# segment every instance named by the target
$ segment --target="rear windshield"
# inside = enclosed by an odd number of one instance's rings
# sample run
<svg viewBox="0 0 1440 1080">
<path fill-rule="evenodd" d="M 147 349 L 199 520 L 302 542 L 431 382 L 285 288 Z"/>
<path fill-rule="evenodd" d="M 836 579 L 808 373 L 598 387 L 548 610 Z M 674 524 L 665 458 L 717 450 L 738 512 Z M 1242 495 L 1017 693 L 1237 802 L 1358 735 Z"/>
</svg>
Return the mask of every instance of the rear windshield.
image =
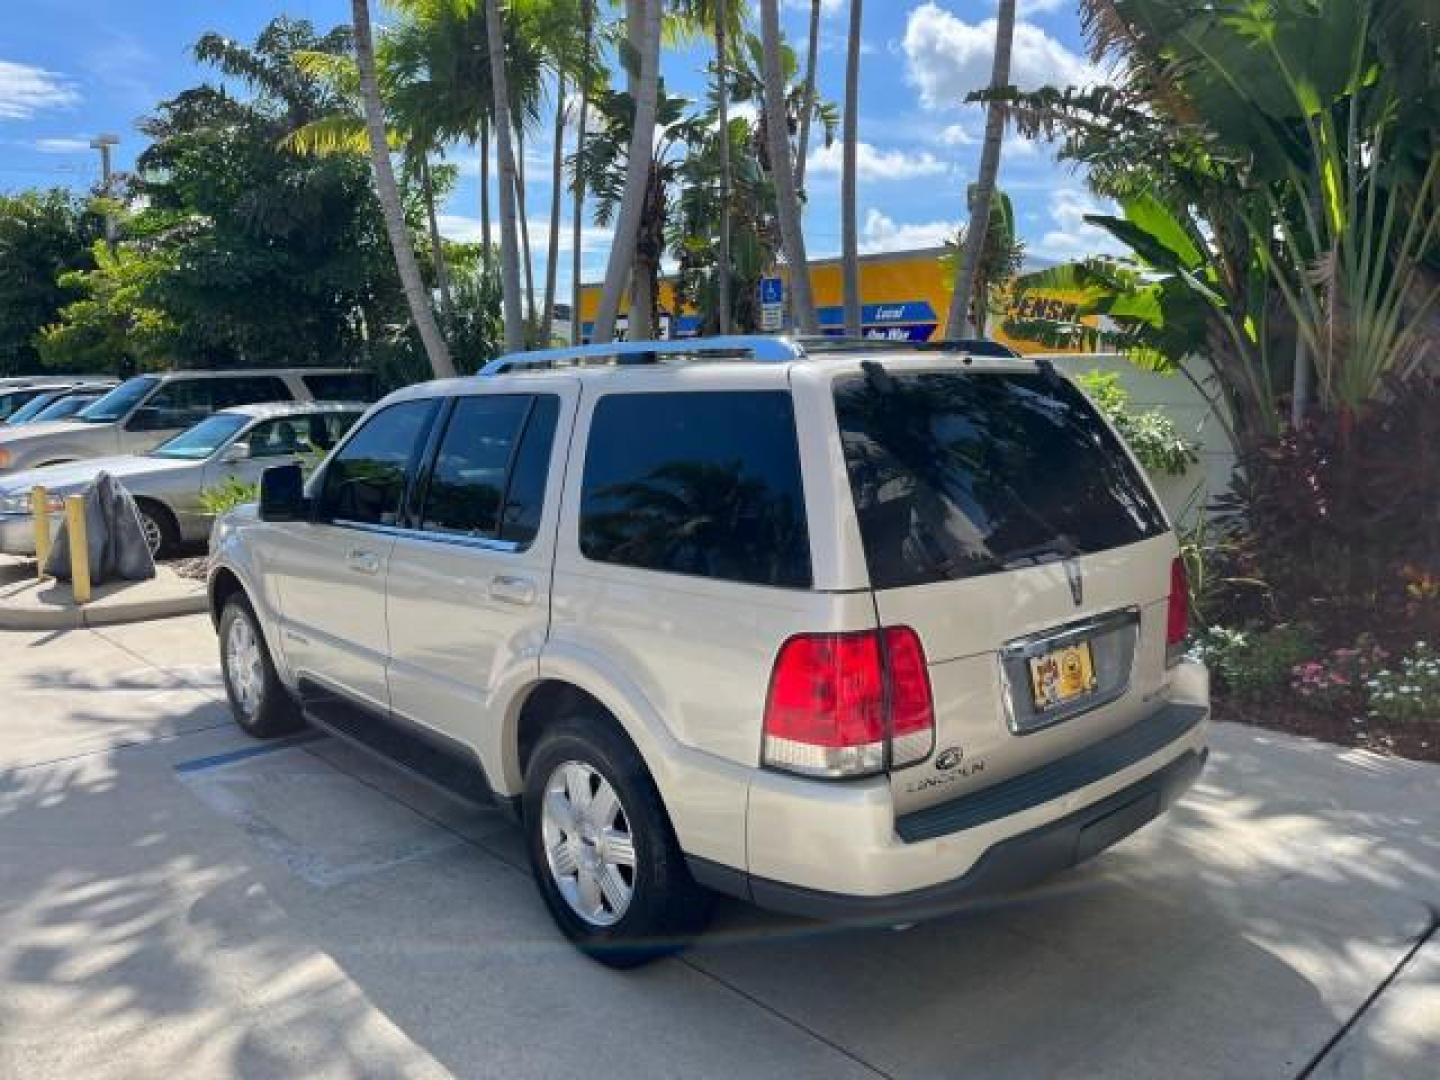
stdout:
<svg viewBox="0 0 1440 1080">
<path fill-rule="evenodd" d="M 877 369 L 867 375 L 836 380 L 835 393 L 838 419 L 872 587 L 891 588 L 971 577 L 1126 545 L 1165 532 L 1165 520 L 1123 449 L 1080 392 L 1062 379 L 1040 373 L 942 372 L 892 375 Z"/>
</svg>

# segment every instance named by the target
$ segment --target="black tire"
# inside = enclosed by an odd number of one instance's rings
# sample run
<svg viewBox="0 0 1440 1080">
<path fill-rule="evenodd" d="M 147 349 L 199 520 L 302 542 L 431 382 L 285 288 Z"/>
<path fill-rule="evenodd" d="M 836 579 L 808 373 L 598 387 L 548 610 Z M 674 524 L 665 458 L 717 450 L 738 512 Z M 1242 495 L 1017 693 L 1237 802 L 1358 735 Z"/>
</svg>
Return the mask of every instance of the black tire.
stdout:
<svg viewBox="0 0 1440 1080">
<path fill-rule="evenodd" d="M 638 754 L 608 716 L 577 715 L 558 720 L 543 734 L 528 763 L 523 801 L 523 816 L 530 862 L 541 895 L 559 928 L 580 950 L 601 963 L 614 968 L 632 968 L 684 949 L 709 920 L 713 897 L 692 879 L 658 791 Z M 617 796 L 633 843 L 634 864 L 630 872 L 631 896 L 622 918 L 608 926 L 597 926 L 580 915 L 563 894 L 547 858 L 542 810 L 548 786 L 557 769 L 572 762 L 586 766 L 607 781 Z"/>
<path fill-rule="evenodd" d="M 304 726 L 303 715 L 278 676 L 253 609 L 243 596 L 237 595 L 226 601 L 219 624 L 220 657 L 224 684 L 233 717 L 240 728 L 253 737 L 267 739 L 291 733 Z M 236 623 L 243 623 L 254 643 L 259 670 L 253 677 L 257 696 L 247 704 L 247 693 L 236 688 L 247 681 L 232 665 L 236 662 L 232 655 L 232 635 L 238 633 Z"/>
<path fill-rule="evenodd" d="M 158 559 L 171 553 L 179 546 L 179 537 L 178 528 L 174 520 L 167 510 L 147 500 L 137 500 L 137 507 L 141 520 L 142 529 L 146 532 L 147 538 L 153 534 L 159 537 L 158 545 L 152 548 L 151 556 Z"/>
</svg>

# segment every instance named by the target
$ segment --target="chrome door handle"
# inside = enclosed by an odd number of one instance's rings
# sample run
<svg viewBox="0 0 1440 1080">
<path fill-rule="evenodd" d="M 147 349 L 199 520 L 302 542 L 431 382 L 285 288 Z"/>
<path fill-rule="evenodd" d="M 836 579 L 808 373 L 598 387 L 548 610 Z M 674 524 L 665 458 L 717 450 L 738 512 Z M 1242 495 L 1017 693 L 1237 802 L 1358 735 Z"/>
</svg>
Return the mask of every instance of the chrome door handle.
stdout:
<svg viewBox="0 0 1440 1080">
<path fill-rule="evenodd" d="M 521 577 L 505 575 L 498 575 L 491 580 L 488 591 L 492 599 L 521 606 L 527 606 L 535 602 L 536 595 L 536 586 L 532 580 Z"/>
<path fill-rule="evenodd" d="M 380 559 L 374 553 L 358 549 L 351 549 L 346 556 L 346 564 L 353 571 L 372 576 L 379 573 L 380 568 Z"/>
</svg>

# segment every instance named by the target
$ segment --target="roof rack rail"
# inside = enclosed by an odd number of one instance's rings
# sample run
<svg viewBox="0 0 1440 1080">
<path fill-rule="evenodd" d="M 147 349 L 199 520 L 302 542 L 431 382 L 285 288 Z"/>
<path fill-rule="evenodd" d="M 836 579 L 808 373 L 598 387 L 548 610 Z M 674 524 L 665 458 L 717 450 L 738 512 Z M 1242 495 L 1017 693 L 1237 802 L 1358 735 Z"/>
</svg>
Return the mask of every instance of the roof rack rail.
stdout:
<svg viewBox="0 0 1440 1080">
<path fill-rule="evenodd" d="M 734 335 L 691 339 L 618 342 L 507 354 L 496 358 L 481 369 L 480 376 L 495 376 L 515 370 L 580 365 L 590 361 L 601 361 L 619 365 L 656 363 L 663 356 L 686 356 L 719 359 L 747 358 L 756 362 L 783 363 L 801 359 L 806 355 L 804 347 L 792 339 L 757 335 Z"/>
<path fill-rule="evenodd" d="M 795 340 L 811 353 L 863 351 L 906 350 L 921 352 L 959 353 L 985 358 L 1022 358 L 1022 354 L 998 341 L 986 338 L 970 338 L 955 340 L 912 341 L 842 335 L 805 335 Z"/>
</svg>

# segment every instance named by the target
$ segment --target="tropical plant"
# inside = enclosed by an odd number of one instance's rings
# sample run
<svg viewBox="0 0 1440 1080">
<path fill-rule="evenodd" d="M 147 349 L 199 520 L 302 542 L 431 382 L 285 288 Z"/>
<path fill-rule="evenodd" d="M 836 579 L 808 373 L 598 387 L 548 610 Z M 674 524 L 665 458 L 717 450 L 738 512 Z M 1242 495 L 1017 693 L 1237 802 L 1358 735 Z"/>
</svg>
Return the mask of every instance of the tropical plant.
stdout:
<svg viewBox="0 0 1440 1080">
<path fill-rule="evenodd" d="M 847 44 L 844 117 L 842 145 L 841 201 L 844 326 L 846 335 L 857 337 L 862 333 L 862 310 L 858 242 L 857 169 L 859 98 L 859 82 L 863 12 L 863 0 L 851 0 Z"/>
<path fill-rule="evenodd" d="M 820 24 L 822 0 L 811 0 L 807 34 L 806 64 L 803 85 L 803 94 L 795 161 L 795 183 L 798 191 L 805 191 L 805 180 L 810 137 L 810 129 L 816 101 L 816 82 L 820 41 Z"/>
<path fill-rule="evenodd" d="M 689 113 L 687 99 L 667 94 L 662 86 L 658 88 L 652 147 L 646 172 L 648 178 L 632 262 L 629 319 L 631 337 L 650 336 L 643 328 L 655 326 L 661 260 L 666 252 L 667 238 L 679 209 L 674 198 L 679 182 L 696 150 L 704 145 L 707 132 L 704 118 Z M 605 90 L 591 100 L 599 125 L 572 161 L 572 172 L 592 194 L 595 220 L 601 227 L 613 223 L 621 211 L 632 170 L 629 154 L 633 151 L 633 123 L 637 109 L 628 92 Z M 708 202 L 710 187 L 691 184 L 686 191 L 701 191 Z"/>
<path fill-rule="evenodd" d="M 82 200 L 61 189 L 0 195 L 0 265 L 6 268 L 0 275 L 0 374 L 13 375 L 38 370 L 40 359 L 35 336 L 55 319 L 62 308 L 78 296 L 74 273 L 93 267 L 93 242 L 101 237 L 101 217 L 90 211 Z"/>
<path fill-rule="evenodd" d="M 259 484 L 245 482 L 233 476 L 225 478 L 221 483 L 202 489 L 199 495 L 199 503 L 204 513 L 213 516 L 219 516 L 239 506 L 255 502 L 259 500 Z"/>
<path fill-rule="evenodd" d="M 627 16 L 626 24 L 627 40 L 621 56 L 631 77 L 630 97 L 633 107 L 625 176 L 604 283 L 594 327 L 593 341 L 606 342 L 613 340 L 621 299 L 628 281 L 631 293 L 629 324 L 632 338 L 652 338 L 654 330 L 651 320 L 655 297 L 642 295 L 638 291 L 647 284 L 640 275 L 632 273 L 644 219 L 644 206 L 651 193 L 651 170 L 658 103 L 662 0 L 626 0 Z"/>
<path fill-rule="evenodd" d="M 1116 373 L 1096 370 L 1081 374 L 1075 379 L 1097 407 L 1116 428 L 1144 467 L 1154 475 L 1183 476 L 1199 460 L 1194 443 L 1183 436 L 1171 416 L 1159 409 L 1132 410 L 1129 396 Z"/>
<path fill-rule="evenodd" d="M 172 355 L 179 329 L 172 317 L 151 300 L 156 284 L 174 270 L 175 251 L 134 241 L 125 241 L 112 249 L 102 240 L 95 241 L 92 250 L 93 269 L 68 271 L 59 276 L 59 287 L 76 298 L 59 311 L 57 320 L 41 330 L 36 341 L 40 357 L 47 368 L 124 375 L 161 366 Z"/>
<path fill-rule="evenodd" d="M 775 191 L 777 215 L 785 259 L 788 264 L 792 319 L 800 333 L 817 334 L 818 325 L 811 287 L 809 265 L 794 171 L 786 105 L 785 80 L 777 0 L 761 0 L 763 105 L 768 154 Z"/>
<path fill-rule="evenodd" d="M 968 192 L 969 211 L 966 241 L 961 251 L 947 322 L 947 334 L 953 341 L 973 335 L 971 322 L 972 300 L 985 242 L 989 234 L 989 219 L 993 206 L 1005 125 L 1005 105 L 993 98 L 986 104 L 987 116 L 977 181 Z M 998 0 L 995 46 L 990 86 L 991 93 L 995 94 L 1009 86 L 1011 57 L 1015 27 L 1016 0 Z"/>
<path fill-rule="evenodd" d="M 992 208 L 986 219 L 987 234 L 981 247 L 974 274 L 968 319 L 977 336 L 985 337 L 991 313 L 1005 308 L 998 302 L 1022 267 L 1025 255 L 1025 246 L 1018 236 L 1013 207 L 1009 195 L 997 190 L 992 196 Z M 946 242 L 947 253 L 941 257 L 941 265 L 953 279 L 964 256 L 969 231 L 978 221 L 962 227 L 955 240 Z"/>
<path fill-rule="evenodd" d="M 411 317 L 420 336 L 436 378 L 454 377 L 455 368 L 431 307 L 415 255 L 390 157 L 390 147 L 376 69 L 376 58 L 369 12 L 369 0 L 352 0 L 355 56 L 358 68 L 360 93 L 377 196 Z"/>
</svg>

